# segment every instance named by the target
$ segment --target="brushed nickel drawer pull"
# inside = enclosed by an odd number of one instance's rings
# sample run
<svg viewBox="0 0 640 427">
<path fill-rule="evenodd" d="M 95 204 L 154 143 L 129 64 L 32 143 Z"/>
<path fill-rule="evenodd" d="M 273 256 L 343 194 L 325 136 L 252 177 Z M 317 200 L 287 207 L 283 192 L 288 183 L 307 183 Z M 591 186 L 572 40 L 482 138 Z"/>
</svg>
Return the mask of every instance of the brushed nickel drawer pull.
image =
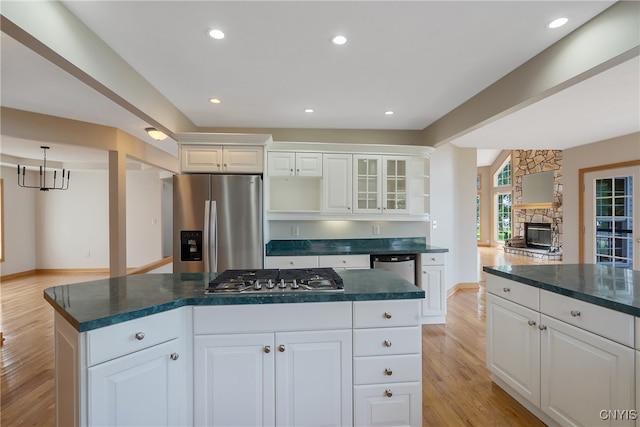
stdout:
<svg viewBox="0 0 640 427">
<path fill-rule="evenodd" d="M 278 347 L 278 351 L 281 352 L 285 352 L 286 348 L 285 349 L 285 345 L 279 345 Z"/>
<path fill-rule="evenodd" d="M 385 375 L 390 376 L 394 373 L 393 372 L 390 368 L 386 368 L 384 372 L 385 372 Z"/>
<path fill-rule="evenodd" d="M 392 314 L 390 312 L 386 312 L 385 311 L 384 316 L 386 319 L 390 319 L 392 318 Z"/>
<path fill-rule="evenodd" d="M 266 345 L 268 346 L 264 346 L 264 353 L 268 353 L 267 354 L 271 352 L 271 350 L 270 346 Z"/>
<path fill-rule="evenodd" d="M 390 398 L 391 396 L 392 398 L 393 394 L 389 389 L 386 389 L 385 392 L 385 396 Z"/>
<path fill-rule="evenodd" d="M 503 292 L 510 292 L 510 288 L 508 287 L 504 287 L 503 290 Z"/>
<path fill-rule="evenodd" d="M 540 325 L 538 326 L 539 330 L 543 331 L 548 329 L 547 328 L 545 325 Z"/>
<path fill-rule="evenodd" d="M 571 310 L 570 313 L 572 317 L 579 317 L 581 314 L 581 312 L 577 310 Z"/>
<path fill-rule="evenodd" d="M 144 332 L 137 332 L 135 335 L 135 339 L 140 341 L 144 339 L 145 337 L 145 336 Z"/>
<path fill-rule="evenodd" d="M 536 321 L 532 320 L 529 320 L 528 323 L 529 326 L 534 326 L 536 325 Z"/>
<path fill-rule="evenodd" d="M 172 353 L 170 356 L 171 360 L 175 361 L 178 360 L 179 356 L 179 354 L 177 353 Z"/>
<path fill-rule="evenodd" d="M 384 344 L 385 347 L 391 347 L 392 345 L 391 341 L 389 340 L 385 340 L 383 344 Z"/>
</svg>

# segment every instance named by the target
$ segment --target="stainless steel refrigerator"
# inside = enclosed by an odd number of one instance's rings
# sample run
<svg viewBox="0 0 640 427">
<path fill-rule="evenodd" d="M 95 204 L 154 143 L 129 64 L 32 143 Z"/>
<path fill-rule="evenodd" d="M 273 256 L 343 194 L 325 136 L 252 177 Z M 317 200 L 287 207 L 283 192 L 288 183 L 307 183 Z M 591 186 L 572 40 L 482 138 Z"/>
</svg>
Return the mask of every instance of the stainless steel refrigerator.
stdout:
<svg viewBox="0 0 640 427">
<path fill-rule="evenodd" d="M 173 231 L 174 260 L 173 265 L 174 273 L 189 272 L 220 272 L 230 269 L 256 269 L 263 268 L 263 213 L 262 196 L 263 192 L 262 177 L 258 175 L 226 175 L 187 174 L 174 176 L 173 181 L 174 226 Z"/>
</svg>

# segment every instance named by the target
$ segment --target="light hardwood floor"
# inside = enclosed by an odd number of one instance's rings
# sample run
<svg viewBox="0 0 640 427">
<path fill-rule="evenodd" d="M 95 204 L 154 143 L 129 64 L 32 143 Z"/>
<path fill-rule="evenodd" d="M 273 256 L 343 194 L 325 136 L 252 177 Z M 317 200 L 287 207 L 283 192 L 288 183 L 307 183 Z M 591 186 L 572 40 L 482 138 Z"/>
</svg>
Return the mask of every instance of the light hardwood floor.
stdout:
<svg viewBox="0 0 640 427">
<path fill-rule="evenodd" d="M 478 290 L 459 291 L 448 299 L 447 325 L 423 325 L 423 425 L 428 426 L 528 426 L 543 425 L 530 413 L 498 387 L 492 384 L 485 362 L 485 314 L 484 273 L 480 273 L 480 286 Z M 0 347 L 1 381 L 0 408 L 0 426 L 55 426 L 55 406 L 53 360 L 53 310 L 43 298 L 42 291 L 50 286 L 106 278 L 106 274 L 65 275 L 53 274 L 39 274 L 5 281 L 0 285 L 0 327 L 7 341 Z M 541 263 L 527 258 L 504 254 L 500 249 L 480 248 L 478 259 L 479 271 L 483 265 L 520 264 Z"/>
</svg>

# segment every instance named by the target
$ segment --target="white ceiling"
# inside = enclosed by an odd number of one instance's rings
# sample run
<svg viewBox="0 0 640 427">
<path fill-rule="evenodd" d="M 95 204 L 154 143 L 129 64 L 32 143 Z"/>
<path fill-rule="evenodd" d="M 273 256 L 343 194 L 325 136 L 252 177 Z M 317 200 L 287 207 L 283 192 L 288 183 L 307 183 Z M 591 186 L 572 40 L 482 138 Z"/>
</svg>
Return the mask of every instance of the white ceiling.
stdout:
<svg viewBox="0 0 640 427">
<path fill-rule="evenodd" d="M 63 1 L 69 9 L 198 127 L 244 127 L 421 130 L 610 6 L 613 1 L 495 1 L 302 1 L 292 2 L 270 1 Z M 640 130 L 637 86 L 639 69 L 636 59 L 453 141 L 456 145 L 498 150 L 504 148 L 565 148 Z M 153 142 L 142 130 L 149 125 L 4 34 L 2 36 L 0 105 L 116 127 L 175 155 L 175 141 Z M 21 157 L 41 157 L 40 142 L 2 138 L 2 152 Z M 60 148 L 47 154 L 55 160 L 80 161 L 68 157 L 88 153 Z M 571 22 L 561 29 L 549 30 L 544 25 L 559 15 L 569 16 Z M 226 32 L 226 39 L 217 42 L 207 36 L 207 30 L 217 26 Z M 339 32 L 349 37 L 345 46 L 333 46 L 329 39 Z M 216 106 L 207 101 L 214 96 L 223 101 Z M 311 114 L 302 111 L 310 106 L 316 110 Z M 382 113 L 390 109 L 396 113 L 388 116 Z"/>
</svg>

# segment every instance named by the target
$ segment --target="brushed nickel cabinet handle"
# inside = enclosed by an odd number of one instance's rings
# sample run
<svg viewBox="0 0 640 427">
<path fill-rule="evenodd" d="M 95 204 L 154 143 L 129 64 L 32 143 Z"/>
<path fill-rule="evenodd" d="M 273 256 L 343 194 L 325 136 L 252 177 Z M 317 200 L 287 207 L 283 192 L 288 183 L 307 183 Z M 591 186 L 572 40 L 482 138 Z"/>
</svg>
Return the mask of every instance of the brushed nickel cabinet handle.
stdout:
<svg viewBox="0 0 640 427">
<path fill-rule="evenodd" d="M 386 319 L 390 319 L 392 318 L 392 314 L 390 312 L 386 312 L 385 311 L 384 316 Z"/>
<path fill-rule="evenodd" d="M 139 332 L 135 333 L 135 339 L 140 341 L 144 339 L 145 337 L 145 336 L 144 332 Z"/>
<path fill-rule="evenodd" d="M 571 316 L 574 317 L 579 317 L 581 314 L 581 312 L 577 310 L 571 310 L 570 313 Z"/>
<path fill-rule="evenodd" d="M 285 349 L 285 345 L 279 345 L 278 347 L 278 351 L 281 352 L 285 352 L 286 348 Z"/>
<path fill-rule="evenodd" d="M 264 346 L 264 353 L 268 353 L 267 354 L 271 352 L 271 350 L 270 346 Z"/>
<path fill-rule="evenodd" d="M 536 324 L 537 323 L 533 320 L 529 320 L 528 323 L 529 326 L 535 326 Z"/>
<path fill-rule="evenodd" d="M 543 331 L 548 329 L 547 328 L 545 325 L 540 325 L 538 326 L 539 330 Z"/>
<path fill-rule="evenodd" d="M 503 290 L 503 292 L 510 292 L 510 288 L 508 287 L 504 287 Z"/>
<path fill-rule="evenodd" d="M 393 395 L 393 393 L 388 389 L 386 389 L 385 392 L 385 396 L 388 397 L 392 397 Z"/>
<path fill-rule="evenodd" d="M 179 354 L 177 353 L 172 353 L 170 356 L 171 360 L 175 361 L 178 360 L 179 356 Z"/>
<path fill-rule="evenodd" d="M 383 343 L 385 347 L 391 347 L 392 345 L 391 341 L 389 340 L 385 340 Z"/>
<path fill-rule="evenodd" d="M 390 376 L 394 373 L 393 372 L 390 368 L 386 368 L 384 372 L 386 374 L 384 375 Z"/>
</svg>

